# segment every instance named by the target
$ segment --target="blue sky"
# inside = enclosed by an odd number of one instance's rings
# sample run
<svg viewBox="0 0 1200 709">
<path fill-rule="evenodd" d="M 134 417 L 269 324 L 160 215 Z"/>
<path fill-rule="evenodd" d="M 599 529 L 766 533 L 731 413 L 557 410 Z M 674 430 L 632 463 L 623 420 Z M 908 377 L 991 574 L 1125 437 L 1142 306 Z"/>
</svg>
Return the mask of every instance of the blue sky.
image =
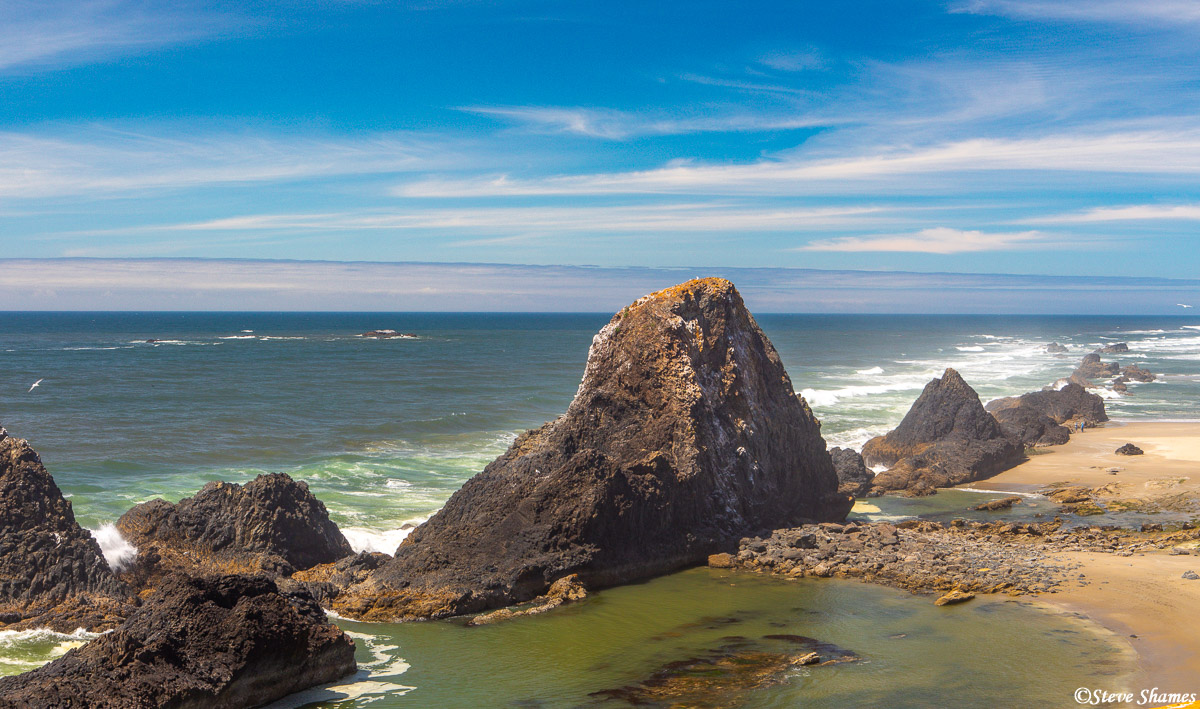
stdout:
<svg viewBox="0 0 1200 709">
<path fill-rule="evenodd" d="M 5 258 L 177 257 L 748 268 L 759 267 L 1192 278 L 1200 272 L 1200 2 L 1179 0 L 969 0 L 958 2 L 615 2 L 303 0 L 236 3 L 0 0 L 0 250 Z"/>
</svg>

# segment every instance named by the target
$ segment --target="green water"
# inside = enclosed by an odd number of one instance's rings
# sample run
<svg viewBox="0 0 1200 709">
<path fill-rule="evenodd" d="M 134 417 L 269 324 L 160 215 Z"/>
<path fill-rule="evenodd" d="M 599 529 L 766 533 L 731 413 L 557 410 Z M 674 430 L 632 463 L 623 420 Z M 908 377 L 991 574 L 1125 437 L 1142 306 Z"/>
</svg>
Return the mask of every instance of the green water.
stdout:
<svg viewBox="0 0 1200 709">
<path fill-rule="evenodd" d="M 353 700 L 306 704 L 292 699 L 285 706 L 336 707 L 620 707 L 628 704 L 588 695 L 639 683 L 665 664 L 696 657 L 741 638 L 758 648 L 788 650 L 787 643 L 764 636 L 801 635 L 837 645 L 861 657 L 861 661 L 795 670 L 778 685 L 734 696 L 731 703 L 717 704 L 725 695 L 692 706 L 803 707 L 998 707 L 1070 705 L 1072 692 L 1079 686 L 1120 686 L 1131 661 L 1120 645 L 1079 620 L 1014 600 L 982 599 L 961 606 L 935 607 L 930 597 L 850 581 L 805 579 L 793 581 L 701 567 L 641 584 L 602 591 L 582 602 L 539 615 L 479 628 L 452 621 L 388 625 L 337 621 L 357 639 L 366 682 L 345 684 L 325 696 L 364 694 Z"/>
</svg>

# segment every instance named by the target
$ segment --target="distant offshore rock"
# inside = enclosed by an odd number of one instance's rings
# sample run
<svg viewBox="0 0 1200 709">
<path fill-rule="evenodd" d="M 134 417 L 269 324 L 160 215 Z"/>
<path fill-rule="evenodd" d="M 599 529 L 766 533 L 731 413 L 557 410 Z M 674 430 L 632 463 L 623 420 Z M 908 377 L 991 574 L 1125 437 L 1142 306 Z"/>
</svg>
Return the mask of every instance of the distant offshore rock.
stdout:
<svg viewBox="0 0 1200 709">
<path fill-rule="evenodd" d="M 383 621 L 442 617 L 483 611 L 527 601 L 545 593 L 555 581 L 575 573 L 585 588 L 618 585 L 704 562 L 708 555 L 733 548 L 745 534 L 813 520 L 842 520 L 853 500 L 837 492 L 838 480 L 814 415 L 794 389 L 773 346 L 762 333 L 730 281 L 704 278 L 651 294 L 623 309 L 594 337 L 580 389 L 563 416 L 517 438 L 510 449 L 464 485 L 436 515 L 406 538 L 390 561 L 336 598 L 332 607 L 344 616 Z"/>
<path fill-rule="evenodd" d="M 1045 347 L 1045 352 L 1053 354 L 1059 354 L 1068 352 L 1068 348 L 1056 342 L 1053 342 Z"/>
<path fill-rule="evenodd" d="M 61 632 L 69 632 L 81 627 L 91 630 L 105 630 L 114 627 L 132 608 L 132 591 L 114 575 L 94 538 L 76 522 L 70 502 L 65 499 L 38 455 L 25 440 L 10 436 L 0 427 L 0 628 L 48 627 Z"/>
<path fill-rule="evenodd" d="M 394 339 L 398 338 L 405 339 L 416 339 L 417 335 L 410 333 L 402 333 L 394 330 L 386 329 L 372 330 L 360 334 L 359 337 L 379 339 Z"/>
<path fill-rule="evenodd" d="M 0 709 L 49 709 L 82 707 L 134 709 L 238 709 L 266 704 L 301 690 L 340 679 L 356 670 L 353 642 L 331 622 L 313 598 L 305 593 L 284 594 L 266 577 L 233 575 L 209 578 L 171 577 L 115 631 L 93 640 L 46 665 L 21 675 L 0 678 Z"/>
<path fill-rule="evenodd" d="M 115 525 L 125 538 L 140 549 L 134 574 L 152 575 L 170 570 L 199 573 L 266 572 L 275 575 L 290 575 L 293 571 L 333 562 L 354 554 L 348 542 L 330 518 L 324 504 L 314 497 L 306 484 L 281 473 L 261 475 L 245 485 L 217 482 L 208 483 L 195 495 L 173 505 L 161 499 L 139 504 L 124 514 Z"/>
<path fill-rule="evenodd" d="M 1096 352 L 1103 354 L 1108 354 L 1129 352 L 1129 348 L 1127 343 L 1121 342 L 1099 348 Z"/>
<path fill-rule="evenodd" d="M 935 488 L 952 486 L 985 478 L 1009 468 L 1024 459 L 1024 445 L 1006 434 L 997 420 L 985 410 L 977 394 L 954 369 L 947 369 L 942 378 L 932 380 L 925 388 L 897 428 L 884 436 L 871 439 L 863 446 L 863 457 L 867 465 L 887 465 L 889 469 L 874 476 L 872 493 L 903 491 L 914 495 L 931 494 Z"/>
</svg>

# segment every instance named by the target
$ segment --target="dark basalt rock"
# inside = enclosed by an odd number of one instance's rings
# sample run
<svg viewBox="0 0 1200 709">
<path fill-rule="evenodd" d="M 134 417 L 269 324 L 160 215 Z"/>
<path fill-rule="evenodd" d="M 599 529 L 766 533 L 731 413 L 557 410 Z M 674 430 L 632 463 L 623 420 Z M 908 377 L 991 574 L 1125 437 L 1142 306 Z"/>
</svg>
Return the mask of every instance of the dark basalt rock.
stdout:
<svg viewBox="0 0 1200 709">
<path fill-rule="evenodd" d="M 1058 424 L 1054 420 L 1031 407 L 1018 405 L 1008 408 L 1003 408 L 992 412 L 1006 434 L 1028 446 L 1041 446 L 1060 445 L 1069 441 L 1070 433 L 1066 427 Z"/>
<path fill-rule="evenodd" d="M 1122 353 L 1130 351 L 1127 343 L 1122 342 L 1104 346 L 1095 351 L 1098 353 L 1105 354 Z"/>
<path fill-rule="evenodd" d="M 1151 372 L 1136 365 L 1129 365 L 1124 367 L 1120 370 L 1121 376 L 1133 381 L 1142 382 L 1142 383 L 1155 381 L 1156 375 Z"/>
<path fill-rule="evenodd" d="M 25 627 L 44 626 L 65 632 L 81 627 L 96 630 L 112 628 L 131 608 L 131 590 L 113 574 L 94 538 L 75 521 L 71 504 L 62 494 L 37 454 L 25 440 L 12 437 L 0 427 L 0 627 Z"/>
<path fill-rule="evenodd" d="M 621 311 L 594 337 L 580 388 L 564 416 L 519 437 L 506 452 L 463 486 L 434 517 L 411 533 L 388 564 L 336 598 L 332 607 L 341 614 L 371 620 L 411 619 L 472 613 L 522 602 L 543 594 L 555 580 L 576 572 L 584 586 L 593 589 L 637 580 L 704 562 L 709 554 L 728 549 L 749 532 L 783 526 L 796 519 L 841 520 L 853 501 L 837 492 L 838 480 L 814 415 L 793 387 L 776 352 L 750 315 L 733 285 L 722 279 L 701 279 L 646 296 Z"/>
<path fill-rule="evenodd" d="M 295 481 L 285 474 L 259 475 L 244 486 L 221 482 L 208 483 L 197 494 L 174 505 L 159 499 L 135 506 L 118 519 L 117 526 L 123 536 L 141 550 L 153 550 L 174 568 L 181 561 L 205 565 L 207 572 L 264 571 L 287 575 L 294 570 L 332 562 L 353 554 L 350 545 L 329 517 L 325 506 L 311 494 L 306 483 Z"/>
<path fill-rule="evenodd" d="M 1139 447 L 1131 443 L 1127 443 L 1119 447 L 1115 452 L 1116 454 L 1130 456 L 1143 455 L 1144 451 Z"/>
<path fill-rule="evenodd" d="M 1068 352 L 1068 348 L 1056 342 L 1053 342 L 1046 346 L 1045 350 L 1047 353 L 1058 354 L 1064 353 Z"/>
<path fill-rule="evenodd" d="M 1093 352 L 1085 355 L 1080 364 L 1071 376 L 1071 380 L 1086 385 L 1091 379 L 1112 377 L 1120 374 L 1120 366 L 1117 362 L 1104 363 L 1098 353 Z"/>
<path fill-rule="evenodd" d="M 995 400 L 987 403 L 986 410 L 992 413 L 1003 423 L 1005 419 L 1001 416 L 1012 417 L 1017 416 L 1028 418 L 1027 414 L 1002 414 L 1006 409 L 1027 409 L 1047 417 L 1055 424 L 1064 424 L 1076 421 L 1085 421 L 1090 427 L 1109 420 L 1106 414 L 1103 398 L 1096 394 L 1088 392 L 1084 387 L 1076 383 L 1070 383 L 1058 390 L 1050 389 Z"/>
<path fill-rule="evenodd" d="M 863 447 L 863 457 L 867 465 L 887 465 L 890 469 L 873 477 L 873 492 L 906 490 L 925 495 L 933 488 L 952 486 L 988 477 L 1011 467 L 1023 459 L 1024 445 L 1006 434 L 997 420 L 985 410 L 976 393 L 954 369 L 947 369 L 941 379 L 934 379 L 925 388 L 898 427 L 884 436 L 872 439 Z"/>
<path fill-rule="evenodd" d="M 303 593 L 284 595 L 265 576 L 233 576 L 206 578 L 171 577 L 120 627 L 40 668 L 18 676 L 0 678 L 0 709 L 41 709 L 81 707 L 135 709 L 170 707 L 174 709 L 237 709 L 263 705 L 297 691 L 336 680 L 356 671 L 353 642 L 327 619 L 313 597 Z"/>
<path fill-rule="evenodd" d="M 836 447 L 828 449 L 839 481 L 839 492 L 857 497 L 863 497 L 869 491 L 875 474 L 867 468 L 861 455 L 854 450 Z"/>
</svg>

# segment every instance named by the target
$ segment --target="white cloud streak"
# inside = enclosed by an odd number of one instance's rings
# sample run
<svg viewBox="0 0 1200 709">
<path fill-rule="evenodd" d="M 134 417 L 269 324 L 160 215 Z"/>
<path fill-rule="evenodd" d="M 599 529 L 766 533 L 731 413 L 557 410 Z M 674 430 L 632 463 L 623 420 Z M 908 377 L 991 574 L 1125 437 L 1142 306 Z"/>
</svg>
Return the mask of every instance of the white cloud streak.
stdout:
<svg viewBox="0 0 1200 709">
<path fill-rule="evenodd" d="M 733 231 L 786 232 L 839 227 L 861 226 L 899 219 L 906 209 L 870 206 L 803 208 L 709 204 L 666 204 L 662 205 L 563 207 L 477 207 L 421 209 L 386 212 L 352 213 L 251 215 L 196 222 L 143 227 L 145 231 L 274 231 L 437 230 L 495 233 L 516 230 L 545 233 L 612 232 L 714 232 Z M 131 233 L 128 228 L 113 233 Z"/>
<path fill-rule="evenodd" d="M 828 158 L 798 156 L 740 164 L 674 164 L 646 171 L 590 174 L 522 180 L 503 175 L 471 180 L 420 180 L 395 187 L 394 194 L 405 197 L 462 197 L 656 193 L 699 194 L 805 194 L 828 182 L 859 183 L 938 173 L 980 173 L 990 171 L 1054 171 L 1191 175 L 1200 174 L 1200 129 L 1063 134 L 1021 139 L 970 139 L 923 147 L 889 148 L 856 156 Z"/>
<path fill-rule="evenodd" d="M 116 195 L 139 191 L 198 187 L 207 185 L 258 182 L 282 182 L 341 175 L 397 173 L 471 163 L 431 138 L 401 134 L 385 134 L 361 137 L 340 137 L 317 135 L 258 135 L 251 133 L 208 133 L 175 129 L 156 133 L 123 131 L 115 128 L 93 127 L 49 135 L 0 131 L 0 198 L 33 198 L 78 195 Z"/>
<path fill-rule="evenodd" d="M 1167 24 L 1200 22 L 1200 3 L 1191 0 L 973 0 L 955 8 L 956 11 L 978 14 L 993 14 L 1023 18 L 1132 24 L 1146 23 Z"/>
<path fill-rule="evenodd" d="M 226 18 L 187 11 L 185 3 L 156 4 L 125 0 L 3 0 L 0 4 L 0 72 L 41 70 L 102 59 L 207 36 L 230 24 Z"/>
<path fill-rule="evenodd" d="M 771 115 L 742 113 L 722 115 L 664 118 L 644 116 L 617 110 L 576 107 L 549 107 L 527 106 L 493 107 L 478 106 L 460 108 L 464 112 L 497 118 L 512 122 L 530 132 L 552 134 L 569 134 L 612 140 L 626 140 L 633 137 L 675 135 L 715 132 L 754 132 L 790 130 L 831 125 L 831 119 L 814 116 L 808 116 L 795 112 L 791 115 L 779 114 Z"/>
<path fill-rule="evenodd" d="M 1153 221 L 1168 220 L 1172 221 L 1191 220 L 1200 220 L 1200 204 L 1168 205 L 1152 204 L 1110 207 L 1097 208 L 1077 213 L 1054 215 L 1023 220 L 1023 223 L 1044 224 L 1074 224 L 1137 221 Z"/>
<path fill-rule="evenodd" d="M 989 251 L 1003 251 L 1035 247 L 1045 237 L 1042 233 L 1035 231 L 1008 233 L 987 233 L 976 230 L 962 230 L 944 227 L 937 227 L 922 230 L 913 234 L 884 235 L 865 237 L 844 237 L 814 241 L 794 250 L 818 252 L 901 252 L 945 255 Z"/>
</svg>

